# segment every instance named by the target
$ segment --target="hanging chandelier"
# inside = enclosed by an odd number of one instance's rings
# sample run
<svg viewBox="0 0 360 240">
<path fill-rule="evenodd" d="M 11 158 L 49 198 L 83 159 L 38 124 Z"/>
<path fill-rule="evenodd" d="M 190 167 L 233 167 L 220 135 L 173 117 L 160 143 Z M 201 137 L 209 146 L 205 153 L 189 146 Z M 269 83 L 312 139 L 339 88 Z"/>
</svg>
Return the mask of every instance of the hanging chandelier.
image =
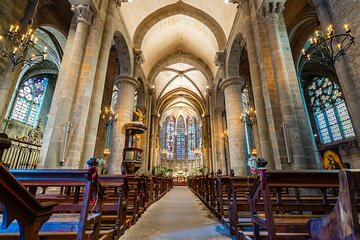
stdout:
<svg viewBox="0 0 360 240">
<path fill-rule="evenodd" d="M 37 48 L 38 38 L 34 34 L 32 27 L 32 20 L 30 20 L 28 26 L 26 33 L 20 35 L 20 27 L 17 25 L 10 25 L 10 28 L 6 34 L 0 34 L 0 52 L 3 57 L 9 58 L 12 66 L 12 70 L 13 72 L 18 64 L 23 64 L 23 67 L 42 62 L 42 61 L 46 60 L 48 47 L 44 46 L 43 52 Z"/>
<path fill-rule="evenodd" d="M 100 112 L 101 118 L 106 126 L 107 126 L 111 123 L 115 121 L 117 121 L 118 116 L 112 108 L 113 107 L 105 107 L 103 111 Z"/>
<path fill-rule="evenodd" d="M 256 110 L 255 110 L 252 108 L 247 108 L 246 110 L 240 118 L 241 122 L 245 123 L 249 123 L 251 125 L 255 125 L 256 123 Z"/>
<path fill-rule="evenodd" d="M 316 31 L 314 35 L 308 39 L 310 44 L 307 49 L 302 49 L 302 53 L 305 61 L 309 63 L 313 63 L 326 64 L 331 66 L 335 66 L 336 61 L 339 61 L 342 56 L 346 55 L 346 51 L 353 45 L 355 44 L 355 39 L 352 35 L 348 24 L 344 25 L 345 32 L 337 34 L 336 33 L 332 25 L 327 26 L 327 33 L 325 34 L 321 31 Z"/>
</svg>

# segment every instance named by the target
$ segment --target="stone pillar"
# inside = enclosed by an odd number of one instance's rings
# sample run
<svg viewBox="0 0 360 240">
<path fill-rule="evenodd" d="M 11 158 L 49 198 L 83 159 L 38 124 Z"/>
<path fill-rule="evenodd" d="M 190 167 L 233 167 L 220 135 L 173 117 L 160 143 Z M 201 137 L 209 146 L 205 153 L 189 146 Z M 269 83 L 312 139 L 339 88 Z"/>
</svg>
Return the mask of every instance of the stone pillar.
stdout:
<svg viewBox="0 0 360 240">
<path fill-rule="evenodd" d="M 151 131 L 150 136 L 150 143 L 149 141 L 150 147 L 149 161 L 150 163 L 150 171 L 152 171 L 153 167 L 155 167 L 157 165 L 156 160 L 157 142 L 157 132 L 158 118 L 157 116 L 152 114 L 151 117 L 151 128 L 148 130 Z"/>
<path fill-rule="evenodd" d="M 294 169 L 306 169 L 306 165 L 304 149 L 297 121 L 296 120 L 296 112 L 295 112 L 293 99 L 289 82 L 289 78 L 286 67 L 278 26 L 278 15 L 282 10 L 280 7 L 276 9 L 270 9 L 268 5 L 266 9 L 268 32 L 270 43 L 270 47 L 272 54 L 272 59 L 275 72 L 276 82 L 280 103 L 280 108 L 283 122 L 285 139 L 287 143 L 288 158 L 293 158 L 287 160 L 291 162 Z"/>
<path fill-rule="evenodd" d="M 223 134 L 224 130 L 222 126 L 222 109 L 217 107 L 214 111 L 214 135 L 215 139 L 216 153 L 214 156 L 215 159 L 217 164 L 215 169 L 213 169 L 217 172 L 220 168 L 224 174 L 226 172 L 225 151 L 224 146 L 224 142 L 225 140 Z"/>
<path fill-rule="evenodd" d="M 264 101 L 264 95 L 262 90 L 262 86 L 257 54 L 256 45 L 252 26 L 252 22 L 250 12 L 249 0 L 244 0 L 242 6 L 242 15 L 244 20 L 245 34 L 245 39 L 247 47 L 248 56 L 251 79 L 252 89 L 257 118 L 257 125 L 256 127 L 258 132 L 260 145 L 260 156 L 264 158 L 268 163 L 268 169 L 275 169 L 275 164 L 273 156 L 273 152 L 271 146 L 269 131 L 267 120 L 266 111 Z"/>
<path fill-rule="evenodd" d="M 242 124 L 239 117 L 243 114 L 242 103 L 242 96 L 241 92 L 243 87 L 245 84 L 245 79 L 241 77 L 233 77 L 223 80 L 220 84 L 220 88 L 224 91 L 227 120 L 230 157 L 230 168 L 234 170 L 236 176 L 242 176 L 247 175 L 247 161 L 245 155 L 245 132 L 243 122 Z"/>
<path fill-rule="evenodd" d="M 57 85 L 54 94 L 45 131 L 45 134 L 40 154 L 39 166 L 47 168 L 56 168 L 63 161 L 64 151 L 66 151 L 66 138 L 67 134 L 66 130 L 69 123 L 70 112 L 71 112 L 77 83 L 84 52 L 84 47 L 87 39 L 89 23 L 92 15 L 91 8 L 87 5 L 80 4 L 78 5 L 72 5 L 72 10 L 77 18 L 75 34 L 72 41 L 68 41 L 66 46 L 64 55 L 58 76 Z"/>
<path fill-rule="evenodd" d="M 135 79 L 131 77 L 127 76 L 117 76 L 115 79 L 115 83 L 119 90 L 118 93 L 117 103 L 115 105 L 115 111 L 117 115 L 118 113 L 118 118 L 114 125 L 112 137 L 112 141 L 110 145 L 111 151 L 109 165 L 109 173 L 121 173 L 121 166 L 123 159 L 123 150 L 125 146 L 125 131 L 124 124 L 128 122 L 132 121 L 134 108 L 134 102 L 135 92 L 138 87 L 140 83 Z"/>
<path fill-rule="evenodd" d="M 355 129 L 357 135 L 358 143 L 360 143 L 360 81 L 354 81 L 350 73 L 348 65 L 344 57 L 339 60 L 335 64 L 336 73 L 340 83 L 343 93 L 343 95 L 347 104 L 353 125 Z M 327 27 L 329 25 L 333 23 L 327 3 L 323 0 L 314 0 L 314 5 L 320 21 L 323 27 Z M 339 29 L 341 28 L 335 25 L 335 29 Z M 340 30 L 339 32 L 344 31 Z M 348 50 L 351 51 L 351 48 Z"/>
<path fill-rule="evenodd" d="M 103 32 L 99 57 L 97 64 L 95 76 L 94 85 L 91 101 L 91 105 L 90 109 L 88 122 L 87 129 L 84 142 L 84 153 L 82 159 L 87 159 L 94 155 L 97 133 L 100 119 L 99 117 L 99 113 L 101 110 L 102 102 L 104 91 L 107 70 L 109 58 L 110 49 L 111 49 L 114 31 L 114 14 L 116 9 L 116 5 L 114 0 L 110 0 L 108 6 L 105 23 L 104 30 Z"/>
<path fill-rule="evenodd" d="M 84 163 L 88 160 L 83 158 L 84 143 L 86 130 L 89 123 L 88 119 L 92 94 L 93 90 L 99 90 L 93 88 L 96 69 L 91 66 L 97 66 L 105 20 L 105 15 L 107 11 L 107 5 L 108 1 L 104 1 L 101 7 L 99 14 L 95 17 L 90 29 L 90 33 L 88 39 L 77 87 L 76 95 L 74 103 L 73 110 L 70 122 L 70 126 L 68 150 L 65 157 L 65 166 L 72 168 L 84 168 Z"/>
</svg>

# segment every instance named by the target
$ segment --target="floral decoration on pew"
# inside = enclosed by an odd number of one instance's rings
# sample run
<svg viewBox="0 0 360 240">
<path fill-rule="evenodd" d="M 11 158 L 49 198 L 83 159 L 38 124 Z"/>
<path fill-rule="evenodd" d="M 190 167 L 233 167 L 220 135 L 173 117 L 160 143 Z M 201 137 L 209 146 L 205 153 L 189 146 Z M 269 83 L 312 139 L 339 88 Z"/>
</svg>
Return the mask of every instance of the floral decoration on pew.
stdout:
<svg viewBox="0 0 360 240">
<path fill-rule="evenodd" d="M 99 159 L 95 158 L 91 158 L 87 161 L 88 169 L 88 176 L 92 183 L 94 187 L 91 195 L 91 203 L 94 204 L 96 203 L 97 197 L 97 192 L 98 178 L 97 167 L 99 164 Z"/>
<path fill-rule="evenodd" d="M 253 155 L 249 155 L 251 156 L 248 159 L 248 165 L 252 174 L 258 174 L 261 179 L 262 179 L 263 175 L 263 170 L 266 170 L 267 161 L 261 158 L 257 158 L 257 157 Z"/>
</svg>

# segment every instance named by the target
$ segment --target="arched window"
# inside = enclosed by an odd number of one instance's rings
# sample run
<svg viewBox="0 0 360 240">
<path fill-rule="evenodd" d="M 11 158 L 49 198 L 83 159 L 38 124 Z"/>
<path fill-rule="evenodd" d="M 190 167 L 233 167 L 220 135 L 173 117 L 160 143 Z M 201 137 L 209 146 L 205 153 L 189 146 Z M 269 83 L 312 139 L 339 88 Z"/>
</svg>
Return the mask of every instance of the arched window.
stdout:
<svg viewBox="0 0 360 240">
<path fill-rule="evenodd" d="M 201 131 L 199 123 L 196 121 L 195 128 L 196 126 L 196 148 L 200 149 L 201 147 Z"/>
<path fill-rule="evenodd" d="M 188 124 L 188 157 L 189 159 L 193 159 L 195 158 L 195 154 L 194 151 L 196 147 L 196 142 L 195 125 L 194 121 L 190 118 L 189 117 Z"/>
<path fill-rule="evenodd" d="M 310 83 L 307 88 L 305 93 L 315 121 L 322 144 L 326 144 L 350 138 L 355 136 L 355 132 L 349 115 L 348 110 L 339 85 L 335 82 L 324 76 L 316 76 Z"/>
<path fill-rule="evenodd" d="M 11 118 L 22 122 L 28 124 L 35 126 L 37 122 L 46 90 L 48 82 L 48 79 L 45 77 L 33 77 L 29 78 L 21 83 L 16 97 L 13 109 L 10 116 Z"/>
<path fill-rule="evenodd" d="M 176 158 L 180 160 L 180 159 L 183 160 L 186 158 L 186 136 L 185 121 L 183 116 L 181 116 L 178 118 L 177 125 L 177 131 L 176 154 Z"/>
<path fill-rule="evenodd" d="M 165 149 L 166 147 L 166 135 L 167 121 L 165 121 L 162 123 L 160 135 L 161 149 Z"/>
<path fill-rule="evenodd" d="M 168 153 L 167 156 L 169 159 L 173 159 L 174 158 L 174 154 L 175 136 L 175 122 L 174 118 L 170 117 L 167 122 L 167 124 L 166 149 Z"/>
</svg>

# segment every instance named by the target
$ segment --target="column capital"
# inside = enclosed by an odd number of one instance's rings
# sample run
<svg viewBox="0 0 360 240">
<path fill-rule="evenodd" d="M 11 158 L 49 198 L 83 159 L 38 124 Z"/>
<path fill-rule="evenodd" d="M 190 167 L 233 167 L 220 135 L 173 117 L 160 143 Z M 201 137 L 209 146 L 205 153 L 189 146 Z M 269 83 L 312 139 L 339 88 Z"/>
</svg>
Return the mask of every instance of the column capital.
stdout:
<svg viewBox="0 0 360 240">
<path fill-rule="evenodd" d="M 111 0 L 115 2 L 116 6 L 117 7 L 121 7 L 121 3 L 124 2 L 131 2 L 128 0 Z"/>
<path fill-rule="evenodd" d="M 122 87 L 119 85 L 124 84 L 130 84 L 134 86 L 136 90 L 139 87 L 140 83 L 141 82 L 136 79 L 132 77 L 128 76 L 126 76 L 119 75 L 115 77 L 114 81 L 116 86 L 119 88 Z"/>
<path fill-rule="evenodd" d="M 144 56 L 141 50 L 134 50 L 134 62 L 135 68 L 140 68 L 141 66 L 145 61 Z"/>
<path fill-rule="evenodd" d="M 214 62 L 216 66 L 220 68 L 221 69 L 225 67 L 226 59 L 226 53 L 224 52 L 217 52 L 215 56 Z"/>
<path fill-rule="evenodd" d="M 271 1 L 265 1 L 262 8 L 260 8 L 262 12 L 262 16 L 264 19 L 271 20 L 278 20 L 278 15 L 281 14 L 284 9 L 284 3 L 281 1 L 273 1 L 269 0 Z"/>
<path fill-rule="evenodd" d="M 90 5 L 81 3 L 77 3 L 77 1 L 70 1 L 71 4 L 72 2 L 71 9 L 74 13 L 75 17 L 76 16 L 78 24 L 80 22 L 90 25 L 91 24 L 91 20 L 93 15 L 93 11 L 91 10 Z"/>
<path fill-rule="evenodd" d="M 220 84 L 220 88 L 224 91 L 227 87 L 234 85 L 240 85 L 242 87 L 246 84 L 246 80 L 245 79 L 243 76 L 234 76 L 236 77 L 231 77 L 223 80 Z"/>
</svg>

